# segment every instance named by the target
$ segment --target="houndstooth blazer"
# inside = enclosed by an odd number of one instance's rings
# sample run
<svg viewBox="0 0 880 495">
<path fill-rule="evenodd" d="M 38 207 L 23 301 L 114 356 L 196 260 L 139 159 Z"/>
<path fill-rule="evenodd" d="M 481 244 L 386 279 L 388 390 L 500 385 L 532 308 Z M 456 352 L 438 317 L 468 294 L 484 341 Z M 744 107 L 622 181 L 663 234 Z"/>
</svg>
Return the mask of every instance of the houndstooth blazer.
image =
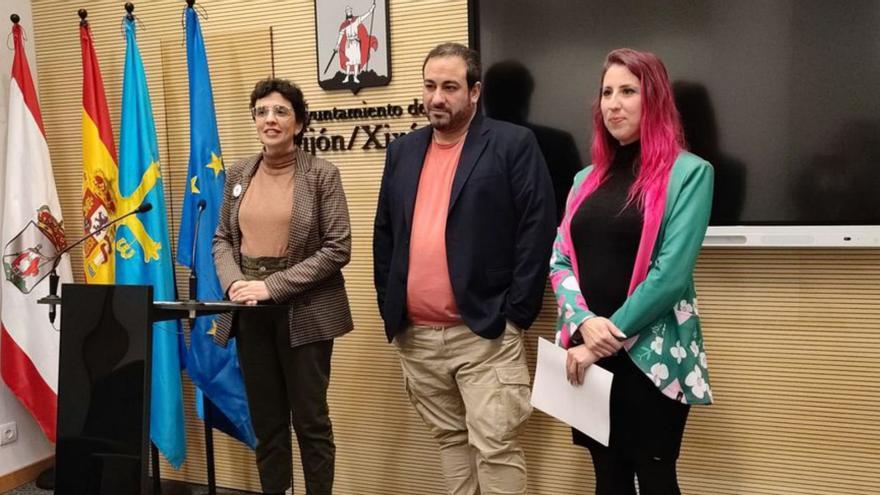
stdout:
<svg viewBox="0 0 880 495">
<path fill-rule="evenodd" d="M 352 330 L 353 323 L 341 269 L 350 261 L 351 245 L 351 230 L 347 204 L 338 169 L 332 163 L 297 149 L 297 161 L 294 176 L 294 202 L 290 220 L 286 269 L 275 273 L 264 279 L 273 302 L 289 305 L 290 347 L 339 337 Z M 246 191 L 261 159 L 262 154 L 256 154 L 238 162 L 228 169 L 218 228 L 213 239 L 213 254 L 220 283 L 225 294 L 233 282 L 245 278 L 241 270 L 241 231 L 239 227 L 239 208 Z M 220 315 L 214 342 L 225 347 L 235 330 L 235 313 Z"/>
</svg>

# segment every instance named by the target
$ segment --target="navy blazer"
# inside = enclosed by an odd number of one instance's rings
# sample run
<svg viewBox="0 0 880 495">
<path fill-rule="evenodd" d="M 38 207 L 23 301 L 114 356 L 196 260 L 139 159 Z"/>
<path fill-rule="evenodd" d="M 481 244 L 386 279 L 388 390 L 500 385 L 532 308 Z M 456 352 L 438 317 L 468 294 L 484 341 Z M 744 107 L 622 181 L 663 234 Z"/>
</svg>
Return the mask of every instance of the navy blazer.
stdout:
<svg viewBox="0 0 880 495">
<path fill-rule="evenodd" d="M 466 325 L 475 333 L 486 338 L 495 338 L 503 334 L 506 319 L 525 330 L 533 323 L 541 307 L 552 243 L 555 236 L 555 201 L 551 178 L 533 133 L 524 127 L 483 117 L 478 113 L 471 122 L 453 181 L 446 227 L 446 248 L 450 279 L 456 304 Z M 432 137 L 433 128 L 426 126 L 393 141 L 388 147 L 375 222 L 373 243 L 374 279 L 379 308 L 389 341 L 408 324 L 406 305 L 410 239 L 414 207 L 423 162 Z"/>
</svg>

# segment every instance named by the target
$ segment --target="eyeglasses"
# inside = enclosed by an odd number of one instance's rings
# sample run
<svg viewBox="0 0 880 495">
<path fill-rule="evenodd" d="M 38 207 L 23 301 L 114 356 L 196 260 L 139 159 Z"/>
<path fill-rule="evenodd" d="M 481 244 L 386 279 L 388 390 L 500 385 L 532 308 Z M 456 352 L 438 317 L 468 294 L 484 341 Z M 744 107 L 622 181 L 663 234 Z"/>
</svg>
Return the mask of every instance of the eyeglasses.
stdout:
<svg viewBox="0 0 880 495">
<path fill-rule="evenodd" d="M 286 119 L 292 117 L 293 113 L 292 109 L 286 106 L 280 105 L 274 105 L 270 106 L 261 106 L 251 109 L 252 117 L 256 119 L 266 119 L 270 112 L 274 113 L 275 117 L 279 119 Z"/>
</svg>

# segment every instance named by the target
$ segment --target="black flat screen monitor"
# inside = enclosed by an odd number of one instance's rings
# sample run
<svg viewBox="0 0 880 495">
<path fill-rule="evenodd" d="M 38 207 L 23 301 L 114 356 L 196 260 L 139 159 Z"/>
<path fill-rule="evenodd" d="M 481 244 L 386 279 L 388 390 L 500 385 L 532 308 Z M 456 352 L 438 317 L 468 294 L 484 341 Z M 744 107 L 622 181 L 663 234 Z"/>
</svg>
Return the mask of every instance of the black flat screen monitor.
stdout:
<svg viewBox="0 0 880 495">
<path fill-rule="evenodd" d="M 559 0 L 471 0 L 472 44 L 481 51 L 484 74 L 499 63 L 506 81 L 485 81 L 484 108 L 488 114 L 526 122 L 537 129 L 570 134 L 582 165 L 589 163 L 590 107 L 599 87 L 603 57 L 614 48 L 629 47 L 658 54 L 668 69 L 691 150 L 712 162 L 716 172 L 716 189 L 711 224 L 728 233 L 748 232 L 750 227 L 782 227 L 768 232 L 809 236 L 829 226 L 838 238 L 867 235 L 867 245 L 880 245 L 880 107 L 880 0 L 825 1 L 821 0 L 668 1 L 632 0 L 575 2 Z M 491 86 L 515 93 L 519 76 L 510 67 L 520 65 L 534 85 L 531 95 L 491 103 Z"/>
</svg>

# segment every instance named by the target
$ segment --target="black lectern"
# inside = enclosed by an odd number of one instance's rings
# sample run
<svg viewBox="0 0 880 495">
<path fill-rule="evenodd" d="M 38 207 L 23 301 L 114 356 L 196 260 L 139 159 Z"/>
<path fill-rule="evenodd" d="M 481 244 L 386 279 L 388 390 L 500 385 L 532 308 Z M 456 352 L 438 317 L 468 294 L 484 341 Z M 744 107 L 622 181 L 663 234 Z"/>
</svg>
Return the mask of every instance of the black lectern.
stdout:
<svg viewBox="0 0 880 495">
<path fill-rule="evenodd" d="M 58 416 L 55 477 L 55 495 L 145 495 L 150 493 L 148 473 L 150 436 L 149 432 L 152 322 L 206 315 L 248 308 L 244 304 L 225 302 L 152 302 L 152 286 L 63 284 L 63 298 L 44 298 L 41 303 L 62 305 L 58 395 Z"/>
</svg>

